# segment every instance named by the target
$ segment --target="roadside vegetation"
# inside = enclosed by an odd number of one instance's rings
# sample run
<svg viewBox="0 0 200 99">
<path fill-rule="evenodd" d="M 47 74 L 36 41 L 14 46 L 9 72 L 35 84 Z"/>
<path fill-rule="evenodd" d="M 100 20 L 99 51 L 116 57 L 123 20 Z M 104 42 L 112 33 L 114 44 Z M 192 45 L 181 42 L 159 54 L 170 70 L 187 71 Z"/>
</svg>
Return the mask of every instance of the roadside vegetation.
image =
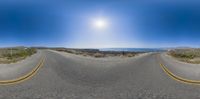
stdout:
<svg viewBox="0 0 200 99">
<path fill-rule="evenodd" d="M 195 48 L 197 49 L 191 48 L 189 49 L 177 49 L 171 50 L 167 53 L 170 55 L 176 58 L 181 61 L 189 63 L 200 64 L 200 49 Z"/>
<path fill-rule="evenodd" d="M 36 49 L 32 48 L 18 47 L 14 48 L 1 48 L 0 51 L 0 64 L 14 63 L 15 62 L 25 59 L 25 58 L 34 54 L 37 52 Z"/>
<path fill-rule="evenodd" d="M 123 57 L 134 57 L 134 56 L 139 54 L 143 52 L 130 52 L 116 51 L 100 51 L 97 49 L 71 49 L 61 48 L 57 48 L 53 50 L 55 50 L 65 52 L 74 54 L 79 55 L 93 57 L 97 58 L 108 57 L 116 57 L 114 56 Z"/>
</svg>

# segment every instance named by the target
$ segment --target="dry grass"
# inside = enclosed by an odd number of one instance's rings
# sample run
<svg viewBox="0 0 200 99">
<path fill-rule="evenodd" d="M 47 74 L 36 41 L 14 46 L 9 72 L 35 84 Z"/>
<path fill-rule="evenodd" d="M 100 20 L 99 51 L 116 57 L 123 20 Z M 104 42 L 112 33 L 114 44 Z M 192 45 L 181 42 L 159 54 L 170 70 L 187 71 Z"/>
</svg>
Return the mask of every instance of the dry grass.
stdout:
<svg viewBox="0 0 200 99">
<path fill-rule="evenodd" d="M 189 63 L 200 64 L 200 49 L 174 49 L 176 50 L 172 50 L 167 53 L 172 56 L 181 61 Z"/>
<path fill-rule="evenodd" d="M 61 51 L 74 54 L 78 55 L 87 56 L 98 58 L 105 57 L 116 57 L 114 56 L 121 57 L 133 57 L 138 54 L 141 54 L 138 52 L 124 52 L 110 51 L 100 51 L 97 49 L 55 49 L 53 50 Z"/>
<path fill-rule="evenodd" d="M 2 48 L 4 49 L 0 49 L 0 64 L 13 63 L 24 59 L 29 56 L 34 55 L 32 54 L 36 53 L 36 49 L 30 48 L 11 48 L 13 49 L 9 48 Z"/>
<path fill-rule="evenodd" d="M 94 53 L 93 56 L 94 57 L 98 58 L 106 56 L 104 54 L 100 53 Z"/>
</svg>

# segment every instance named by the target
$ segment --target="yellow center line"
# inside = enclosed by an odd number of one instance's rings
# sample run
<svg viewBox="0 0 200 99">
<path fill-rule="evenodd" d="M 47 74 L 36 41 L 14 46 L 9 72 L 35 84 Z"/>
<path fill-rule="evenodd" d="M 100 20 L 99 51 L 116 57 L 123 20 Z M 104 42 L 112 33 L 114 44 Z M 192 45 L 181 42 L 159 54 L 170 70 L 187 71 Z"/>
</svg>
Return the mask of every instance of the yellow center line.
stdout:
<svg viewBox="0 0 200 99">
<path fill-rule="evenodd" d="M 33 77 L 43 65 L 45 60 L 44 56 L 36 66 L 35 68 L 30 71 L 30 72 L 25 75 L 15 79 L 9 80 L 0 80 L 0 85 L 4 85 L 17 84 L 25 81 Z"/>
<path fill-rule="evenodd" d="M 196 85 L 200 85 L 200 80 L 193 80 L 184 78 L 176 75 L 169 70 L 164 64 L 160 63 L 160 66 L 165 73 L 171 78 L 176 81 L 181 82 L 179 83 L 189 84 Z M 160 58 L 157 59 L 160 61 Z"/>
</svg>

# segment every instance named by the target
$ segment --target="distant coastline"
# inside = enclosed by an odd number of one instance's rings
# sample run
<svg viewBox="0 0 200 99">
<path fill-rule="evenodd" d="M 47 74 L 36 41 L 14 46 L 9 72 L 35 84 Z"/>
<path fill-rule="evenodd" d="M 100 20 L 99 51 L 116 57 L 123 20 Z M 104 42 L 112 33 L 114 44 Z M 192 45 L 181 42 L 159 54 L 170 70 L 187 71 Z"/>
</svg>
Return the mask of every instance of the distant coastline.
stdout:
<svg viewBox="0 0 200 99">
<path fill-rule="evenodd" d="M 144 53 L 153 52 L 162 52 L 167 51 L 166 49 L 156 48 L 98 48 L 100 49 L 96 48 L 97 49 L 93 48 L 82 48 L 84 49 L 78 48 L 80 49 L 74 48 L 53 48 L 53 50 L 54 50 L 70 53 L 78 55 L 87 56 L 89 56 L 98 58 L 103 57 L 111 57 L 115 56 L 124 57 L 133 57 L 140 54 Z"/>
<path fill-rule="evenodd" d="M 101 48 L 98 50 L 103 51 L 115 51 L 120 52 L 122 51 L 127 52 L 162 52 L 167 51 L 167 49 L 161 48 Z"/>
</svg>

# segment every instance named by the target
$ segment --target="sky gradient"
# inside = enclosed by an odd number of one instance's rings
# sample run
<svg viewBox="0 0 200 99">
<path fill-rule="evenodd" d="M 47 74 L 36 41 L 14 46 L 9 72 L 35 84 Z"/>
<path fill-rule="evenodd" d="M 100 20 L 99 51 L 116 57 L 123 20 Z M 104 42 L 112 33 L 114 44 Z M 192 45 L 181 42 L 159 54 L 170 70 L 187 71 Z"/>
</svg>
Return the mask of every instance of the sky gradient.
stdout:
<svg viewBox="0 0 200 99">
<path fill-rule="evenodd" d="M 200 47 L 200 2 L 189 1 L 164 1 L 160 2 L 155 0 L 146 2 L 142 2 L 131 0 L 86 0 L 59 0 L 55 1 L 27 0 L 23 0 L 20 2 L 2 0 L 0 3 L 0 47 L 17 46 L 43 46 L 58 47 L 83 48 L 99 48 L 128 47 L 145 48 L 149 47 L 153 48 L 158 47 L 178 47 L 182 46 L 195 47 Z M 92 24 L 93 20 L 99 18 L 106 20 L 107 24 L 106 29 L 96 29 Z"/>
</svg>

